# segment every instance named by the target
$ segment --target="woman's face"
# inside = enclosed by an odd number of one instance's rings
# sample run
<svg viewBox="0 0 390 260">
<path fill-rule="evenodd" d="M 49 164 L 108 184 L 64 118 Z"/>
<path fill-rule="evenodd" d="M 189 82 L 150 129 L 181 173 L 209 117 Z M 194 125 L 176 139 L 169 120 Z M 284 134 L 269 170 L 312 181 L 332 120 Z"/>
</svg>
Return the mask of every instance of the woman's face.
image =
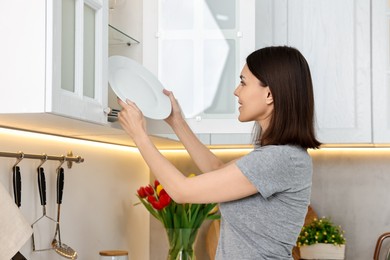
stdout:
<svg viewBox="0 0 390 260">
<path fill-rule="evenodd" d="M 252 74 L 247 65 L 245 65 L 242 70 L 240 77 L 241 81 L 234 92 L 234 95 L 238 97 L 239 109 L 239 115 L 238 119 L 242 122 L 257 121 L 261 124 L 263 129 L 265 127 L 264 123 L 268 124 L 272 114 L 273 108 L 273 103 L 272 94 L 268 86 L 264 86 L 264 84 Z"/>
</svg>

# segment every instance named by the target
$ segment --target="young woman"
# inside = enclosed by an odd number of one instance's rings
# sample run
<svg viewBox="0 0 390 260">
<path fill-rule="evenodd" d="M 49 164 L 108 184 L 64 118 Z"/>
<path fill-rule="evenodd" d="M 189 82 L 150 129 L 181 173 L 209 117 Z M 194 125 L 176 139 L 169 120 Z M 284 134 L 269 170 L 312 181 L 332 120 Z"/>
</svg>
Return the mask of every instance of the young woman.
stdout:
<svg viewBox="0 0 390 260">
<path fill-rule="evenodd" d="M 141 112 L 133 102 L 118 101 L 123 109 L 119 114 L 119 121 L 124 129 L 134 141 L 147 164 L 170 196 L 178 203 L 202 203 L 219 202 L 222 219 L 220 236 L 216 258 L 230 260 L 241 259 L 292 259 L 291 252 L 304 221 L 310 197 L 312 178 L 312 161 L 307 152 L 307 148 L 318 148 L 320 144 L 316 139 L 314 132 L 314 103 L 312 82 L 309 68 L 305 59 L 299 51 L 291 47 L 280 46 L 263 48 L 254 52 L 248 56 L 240 76 L 241 81 L 234 92 L 239 104 L 239 121 L 243 122 L 254 121 L 257 127 L 254 150 L 240 159 L 224 164 L 205 146 L 199 141 L 186 123 L 178 104 L 171 92 L 164 89 L 165 94 L 169 96 L 172 104 L 172 113 L 165 121 L 170 125 L 181 141 L 200 170 L 204 173 L 193 178 L 187 178 L 180 172 L 158 151 L 149 138 L 145 130 L 145 120 Z"/>
</svg>

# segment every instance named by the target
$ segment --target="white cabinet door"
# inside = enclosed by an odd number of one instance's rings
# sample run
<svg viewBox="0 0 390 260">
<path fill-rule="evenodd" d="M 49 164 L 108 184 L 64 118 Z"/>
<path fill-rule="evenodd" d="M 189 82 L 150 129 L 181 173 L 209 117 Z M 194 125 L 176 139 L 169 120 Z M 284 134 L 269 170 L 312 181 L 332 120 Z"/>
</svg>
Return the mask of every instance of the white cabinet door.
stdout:
<svg viewBox="0 0 390 260">
<path fill-rule="evenodd" d="M 373 81 L 372 79 L 373 89 L 373 135 L 374 143 L 390 143 L 390 2 L 386 0 L 380 0 L 378 1 L 373 1 L 372 6 L 372 24 L 373 28 L 372 35 L 372 73 Z"/>
<path fill-rule="evenodd" d="M 60 1 L 48 1 L 53 5 L 48 8 L 53 11 L 48 18 L 53 26 L 49 31 L 53 33 L 52 37 L 53 41 L 53 49 L 48 55 L 52 54 L 52 59 L 47 61 L 49 65 L 48 69 L 52 68 L 52 77 L 47 80 L 52 84 L 52 89 L 51 98 L 47 99 L 47 106 L 52 108 L 52 112 L 63 115 L 88 121 L 100 123 L 107 123 L 107 118 L 104 110 L 107 106 L 107 93 L 108 89 L 107 78 L 108 36 L 108 13 L 107 0 L 84 0 L 80 1 L 72 0 L 64 0 Z"/>
<path fill-rule="evenodd" d="M 1 28 L 0 55 L 1 85 L 0 89 L 1 93 L 0 98 L 0 113 L 31 113 L 44 111 L 45 107 L 45 58 L 46 54 L 45 43 L 46 4 L 45 1 L 33 1 L 25 0 L 23 1 L 0 1 L 0 20 Z"/>
<path fill-rule="evenodd" d="M 59 1 L 51 0 L 34 2 L 23 0 L 21 1 L 1 1 L 0 6 L 0 21 L 3 26 L 3 37 L 0 43 L 0 68 L 2 72 L 0 113 L 51 113 L 97 123 L 106 123 L 106 116 L 103 111 L 107 104 L 107 12 L 107 0 L 86 0 L 82 1 L 68 0 Z"/>
<path fill-rule="evenodd" d="M 233 93 L 239 81 L 239 76 L 247 55 L 254 51 L 254 0 L 230 0 L 226 1 L 192 0 L 188 1 L 174 0 L 168 1 L 144 1 L 144 17 L 147 17 L 147 23 L 144 19 L 144 54 L 143 65 L 156 74 L 166 88 L 173 91 L 180 104 L 189 124 L 195 133 L 247 133 L 252 131 L 252 123 L 240 123 L 237 119 L 237 101 Z M 157 133 L 164 133 L 163 128 L 155 129 Z"/>
<path fill-rule="evenodd" d="M 318 138 L 324 143 L 371 143 L 371 113 L 370 36 L 370 0 L 341 1 L 335 0 L 294 0 L 289 2 L 288 21 L 288 44 L 296 47 L 301 50 L 308 60 L 311 67 L 315 94 Z"/>
<path fill-rule="evenodd" d="M 283 1 L 277 0 L 275 1 L 259 1 L 257 8 L 262 15 L 257 15 L 261 21 L 264 17 L 263 23 L 258 22 L 257 35 L 258 47 L 275 44 L 277 45 L 284 44 L 295 47 L 301 51 L 308 61 L 312 74 L 315 95 L 317 135 L 322 143 L 371 143 L 371 104 L 370 45 L 370 0 L 343 1 L 335 0 L 295 0 Z"/>
</svg>

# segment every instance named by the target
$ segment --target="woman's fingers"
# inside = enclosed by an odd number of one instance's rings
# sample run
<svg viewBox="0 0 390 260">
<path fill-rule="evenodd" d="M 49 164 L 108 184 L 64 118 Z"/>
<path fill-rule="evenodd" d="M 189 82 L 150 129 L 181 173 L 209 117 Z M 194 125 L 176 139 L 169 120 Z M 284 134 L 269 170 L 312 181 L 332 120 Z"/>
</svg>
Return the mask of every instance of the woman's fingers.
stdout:
<svg viewBox="0 0 390 260">
<path fill-rule="evenodd" d="M 170 99 L 171 103 L 176 102 L 176 100 L 173 94 L 173 92 L 165 89 L 163 89 L 163 93 Z"/>
<path fill-rule="evenodd" d="M 132 108 L 141 113 L 142 113 L 135 103 L 132 101 L 128 99 L 126 99 L 126 102 L 124 102 L 120 99 L 118 97 L 118 104 L 123 108 L 121 109 L 125 109 L 125 110 L 129 108 Z"/>
</svg>

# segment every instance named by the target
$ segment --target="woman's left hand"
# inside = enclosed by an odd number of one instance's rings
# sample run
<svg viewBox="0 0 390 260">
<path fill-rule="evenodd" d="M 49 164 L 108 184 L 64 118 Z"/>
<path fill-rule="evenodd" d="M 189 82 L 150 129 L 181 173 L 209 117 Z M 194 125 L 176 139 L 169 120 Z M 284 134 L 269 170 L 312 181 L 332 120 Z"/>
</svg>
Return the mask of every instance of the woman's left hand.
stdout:
<svg viewBox="0 0 390 260">
<path fill-rule="evenodd" d="M 121 112 L 119 112 L 118 117 L 119 122 L 128 135 L 134 140 L 137 136 L 143 133 L 146 133 L 146 121 L 142 113 L 135 103 L 129 100 L 126 100 L 126 103 L 121 100 L 118 97 L 118 103 L 122 108 Z"/>
</svg>

